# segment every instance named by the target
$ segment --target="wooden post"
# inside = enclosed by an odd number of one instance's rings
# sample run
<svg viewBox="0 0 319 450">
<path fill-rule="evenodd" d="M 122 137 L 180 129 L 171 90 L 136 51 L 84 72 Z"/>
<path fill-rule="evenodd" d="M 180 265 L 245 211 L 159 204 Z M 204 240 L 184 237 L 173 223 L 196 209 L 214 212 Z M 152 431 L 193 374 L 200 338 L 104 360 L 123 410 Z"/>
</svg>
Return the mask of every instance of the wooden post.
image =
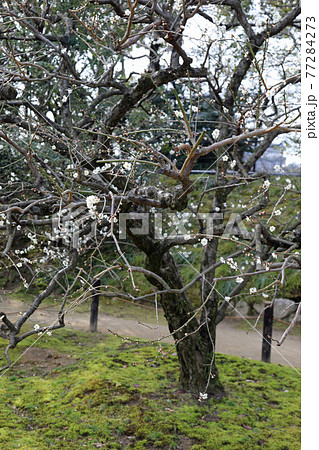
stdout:
<svg viewBox="0 0 319 450">
<path fill-rule="evenodd" d="M 90 331 L 92 332 L 96 332 L 97 330 L 98 314 L 99 302 L 99 298 L 100 294 L 99 293 L 100 283 L 100 279 L 96 279 L 93 283 L 92 288 L 93 286 L 92 297 L 91 305 L 90 318 Z"/>
<path fill-rule="evenodd" d="M 273 307 L 270 302 L 269 304 L 264 311 L 263 332 L 262 351 L 262 361 L 265 362 L 270 363 L 271 349 L 272 326 L 273 322 Z"/>
</svg>

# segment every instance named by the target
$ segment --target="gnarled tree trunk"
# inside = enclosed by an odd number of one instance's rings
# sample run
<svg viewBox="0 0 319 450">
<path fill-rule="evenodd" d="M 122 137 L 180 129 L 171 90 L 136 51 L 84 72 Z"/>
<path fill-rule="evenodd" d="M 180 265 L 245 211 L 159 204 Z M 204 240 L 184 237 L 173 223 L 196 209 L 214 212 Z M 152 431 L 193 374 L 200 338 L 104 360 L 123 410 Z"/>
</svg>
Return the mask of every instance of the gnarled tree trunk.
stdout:
<svg viewBox="0 0 319 450">
<path fill-rule="evenodd" d="M 168 323 L 169 329 L 175 340 L 180 369 L 180 385 L 182 390 L 196 394 L 207 392 L 208 394 L 220 395 L 223 391 L 218 375 L 218 371 L 215 362 L 215 324 L 202 315 L 201 323 L 194 315 L 194 310 L 186 292 L 180 294 L 170 293 L 165 293 L 161 294 L 161 304 L 164 310 L 164 314 Z M 158 254 L 149 255 L 147 259 L 147 268 L 161 276 L 171 288 L 179 289 L 183 287 L 183 282 L 178 268 L 171 254 L 168 251 L 159 258 Z M 154 284 L 154 279 L 148 279 Z M 157 285 L 158 289 L 163 287 Z"/>
</svg>

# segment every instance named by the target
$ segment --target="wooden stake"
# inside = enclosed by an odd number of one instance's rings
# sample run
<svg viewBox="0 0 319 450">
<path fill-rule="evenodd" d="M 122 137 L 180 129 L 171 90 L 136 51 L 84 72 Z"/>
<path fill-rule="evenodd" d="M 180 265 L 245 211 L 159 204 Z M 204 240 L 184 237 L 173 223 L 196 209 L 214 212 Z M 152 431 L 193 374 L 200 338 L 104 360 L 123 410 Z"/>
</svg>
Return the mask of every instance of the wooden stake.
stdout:
<svg viewBox="0 0 319 450">
<path fill-rule="evenodd" d="M 272 335 L 273 315 L 273 307 L 271 303 L 269 303 L 264 312 L 263 329 L 262 353 L 262 361 L 265 362 L 269 363 L 270 362 L 271 352 L 271 339 Z"/>
<path fill-rule="evenodd" d="M 96 279 L 93 283 L 92 299 L 91 303 L 90 322 L 90 331 L 92 332 L 96 332 L 97 330 L 98 317 L 99 299 L 100 294 L 99 293 L 100 283 L 101 285 L 100 279 Z"/>
</svg>

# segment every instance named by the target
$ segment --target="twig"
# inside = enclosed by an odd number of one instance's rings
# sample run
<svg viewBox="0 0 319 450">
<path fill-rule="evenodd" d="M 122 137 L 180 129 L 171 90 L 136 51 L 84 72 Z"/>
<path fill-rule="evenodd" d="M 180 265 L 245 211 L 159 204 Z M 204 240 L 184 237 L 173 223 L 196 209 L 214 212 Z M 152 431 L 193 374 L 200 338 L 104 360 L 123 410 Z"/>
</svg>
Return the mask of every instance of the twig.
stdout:
<svg viewBox="0 0 319 450">
<path fill-rule="evenodd" d="M 284 332 L 281 338 L 277 343 L 277 346 L 281 346 L 282 344 L 285 340 L 289 333 L 294 327 L 299 316 L 300 316 L 301 308 L 301 303 L 299 303 L 299 304 L 294 317 L 291 323 L 287 329 Z"/>
</svg>

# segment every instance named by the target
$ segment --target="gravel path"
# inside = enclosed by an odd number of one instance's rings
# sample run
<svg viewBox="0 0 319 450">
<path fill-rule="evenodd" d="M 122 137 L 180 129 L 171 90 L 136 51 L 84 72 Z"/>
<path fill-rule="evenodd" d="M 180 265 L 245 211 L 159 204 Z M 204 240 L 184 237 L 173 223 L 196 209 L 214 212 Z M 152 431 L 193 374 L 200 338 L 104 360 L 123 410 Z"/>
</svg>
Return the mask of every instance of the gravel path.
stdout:
<svg viewBox="0 0 319 450">
<path fill-rule="evenodd" d="M 216 351 L 222 353 L 259 360 L 261 359 L 261 348 L 262 336 L 254 330 L 248 332 L 239 328 L 241 320 L 231 319 L 226 319 L 217 326 L 217 338 Z M 120 317 L 111 316 L 104 313 L 99 313 L 98 331 L 104 333 L 109 333 L 109 330 L 122 336 L 138 337 L 144 339 L 156 339 L 160 336 L 164 336 L 169 335 L 167 325 L 160 325 L 158 330 L 155 323 L 146 323 L 142 324 L 136 320 Z M 289 335 L 283 345 L 279 347 L 274 343 L 271 354 L 271 362 L 300 368 L 301 364 L 301 340 L 299 336 L 293 336 Z M 85 331 L 89 331 L 89 314 L 75 311 L 66 316 L 65 320 L 67 329 L 81 330 Z M 0 300 L 0 311 L 7 313 L 12 321 L 18 316 L 17 311 L 24 312 L 26 309 L 22 302 L 1 297 Z M 32 322 L 42 325 L 52 324 L 57 316 L 57 309 L 53 307 L 40 310 L 32 316 Z M 282 336 L 282 330 L 273 330 L 273 338 L 278 339 Z M 167 342 L 174 342 L 170 337 L 163 340 Z"/>
</svg>

